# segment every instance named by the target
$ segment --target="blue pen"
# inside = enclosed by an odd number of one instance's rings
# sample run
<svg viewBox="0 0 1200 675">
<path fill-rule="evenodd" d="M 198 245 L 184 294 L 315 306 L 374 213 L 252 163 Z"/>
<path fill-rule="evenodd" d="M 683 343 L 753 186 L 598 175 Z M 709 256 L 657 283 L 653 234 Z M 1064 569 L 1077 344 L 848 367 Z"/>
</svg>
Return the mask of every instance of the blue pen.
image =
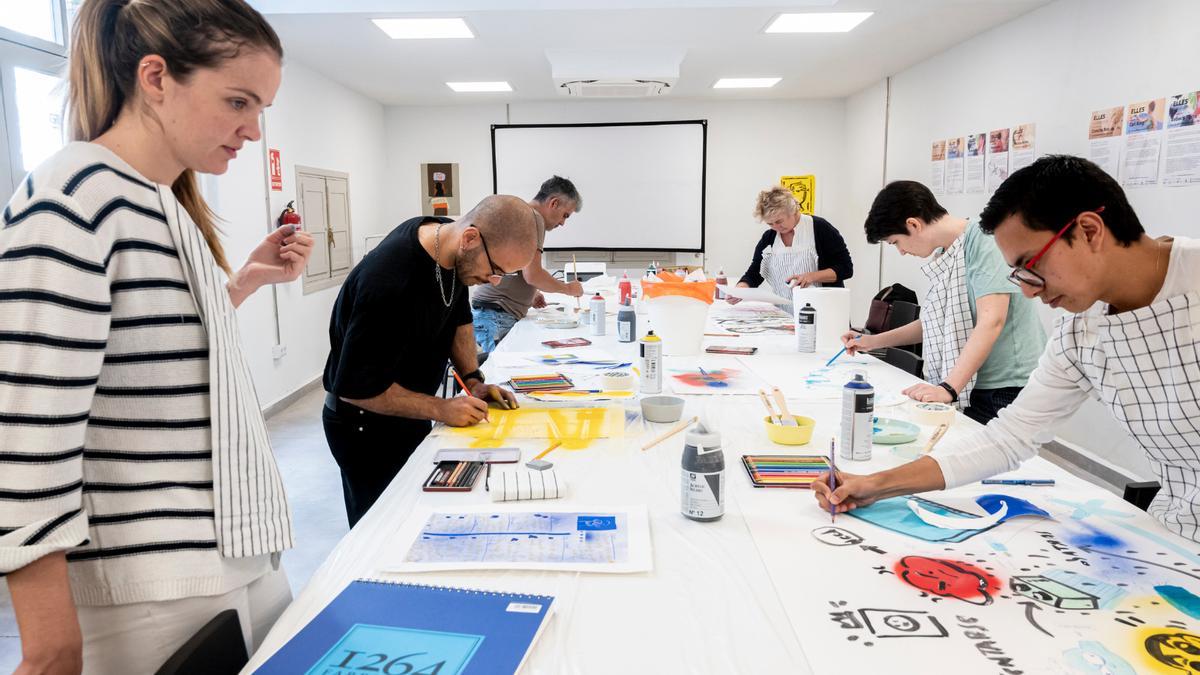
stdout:
<svg viewBox="0 0 1200 675">
<path fill-rule="evenodd" d="M 832 358 L 827 361 L 826 367 L 830 366 L 846 351 L 847 347 L 845 345 L 840 351 L 835 354 Z M 857 335 L 852 339 L 857 340 L 862 336 L 861 335 Z"/>
<path fill-rule="evenodd" d="M 1052 486 L 1056 484 L 1055 479 L 985 479 L 980 482 L 986 485 L 1013 485 L 1036 486 Z"/>
</svg>

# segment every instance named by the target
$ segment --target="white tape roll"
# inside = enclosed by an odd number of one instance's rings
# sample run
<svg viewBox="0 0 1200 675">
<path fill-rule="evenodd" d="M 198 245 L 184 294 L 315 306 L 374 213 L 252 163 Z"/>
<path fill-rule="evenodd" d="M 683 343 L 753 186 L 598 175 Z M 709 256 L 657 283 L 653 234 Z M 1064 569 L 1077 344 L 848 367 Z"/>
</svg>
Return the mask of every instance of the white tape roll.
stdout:
<svg viewBox="0 0 1200 675">
<path fill-rule="evenodd" d="M 921 425 L 930 426 L 937 426 L 943 424 L 952 425 L 955 419 L 955 408 L 947 404 L 931 402 L 912 403 L 911 416 L 913 421 Z"/>
<path fill-rule="evenodd" d="M 629 391 L 633 389 L 635 381 L 631 372 L 627 371 L 610 371 L 602 374 L 602 382 L 604 390 L 617 391 Z"/>
</svg>

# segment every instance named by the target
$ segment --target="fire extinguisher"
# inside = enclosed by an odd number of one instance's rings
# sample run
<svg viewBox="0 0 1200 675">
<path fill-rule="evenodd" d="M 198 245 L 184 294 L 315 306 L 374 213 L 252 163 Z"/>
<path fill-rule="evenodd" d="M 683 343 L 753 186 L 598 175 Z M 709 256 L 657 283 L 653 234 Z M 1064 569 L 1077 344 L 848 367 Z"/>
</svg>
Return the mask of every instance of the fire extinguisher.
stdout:
<svg viewBox="0 0 1200 675">
<path fill-rule="evenodd" d="M 296 230 L 301 229 L 301 219 L 300 214 L 294 209 L 294 201 L 289 201 L 286 206 L 277 219 L 277 225 L 281 227 L 291 225 Z"/>
</svg>

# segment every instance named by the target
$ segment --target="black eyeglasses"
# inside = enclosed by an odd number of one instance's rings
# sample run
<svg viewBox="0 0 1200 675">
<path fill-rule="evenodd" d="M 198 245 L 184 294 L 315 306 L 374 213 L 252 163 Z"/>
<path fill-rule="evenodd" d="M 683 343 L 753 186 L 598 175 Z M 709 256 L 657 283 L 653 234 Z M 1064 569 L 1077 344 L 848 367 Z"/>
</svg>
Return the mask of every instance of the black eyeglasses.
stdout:
<svg viewBox="0 0 1200 675">
<path fill-rule="evenodd" d="M 491 271 L 488 280 L 492 285 L 499 284 L 505 277 L 516 276 L 517 272 L 508 273 L 499 268 L 494 264 L 481 230 L 476 227 L 476 230 L 479 235 L 481 243 Z"/>
<path fill-rule="evenodd" d="M 1007 280 L 1018 286 L 1027 285 L 1037 288 L 1045 287 L 1045 281 L 1043 277 L 1032 270 L 1033 266 L 1046 254 L 1053 244 L 1057 241 L 1074 225 L 1078 222 L 1079 216 L 1086 212 L 1081 212 L 1056 233 L 1037 254 L 1028 260 L 1024 265 L 1013 268 Z M 1097 214 L 1103 213 L 1104 205 L 1090 212 Z"/>
</svg>

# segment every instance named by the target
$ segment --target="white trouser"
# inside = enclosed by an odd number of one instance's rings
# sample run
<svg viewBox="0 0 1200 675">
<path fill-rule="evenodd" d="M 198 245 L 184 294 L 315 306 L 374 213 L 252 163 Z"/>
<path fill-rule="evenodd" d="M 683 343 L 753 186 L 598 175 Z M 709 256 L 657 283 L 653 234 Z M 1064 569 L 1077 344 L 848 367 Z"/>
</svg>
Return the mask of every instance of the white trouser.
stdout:
<svg viewBox="0 0 1200 675">
<path fill-rule="evenodd" d="M 247 585 L 222 595 L 101 607 L 78 607 L 78 614 L 83 636 L 83 675 L 131 675 L 152 674 L 181 646 L 221 611 L 234 608 L 238 613 L 248 653 L 253 654 L 277 619 L 293 599 L 283 568 L 270 572 Z"/>
</svg>

